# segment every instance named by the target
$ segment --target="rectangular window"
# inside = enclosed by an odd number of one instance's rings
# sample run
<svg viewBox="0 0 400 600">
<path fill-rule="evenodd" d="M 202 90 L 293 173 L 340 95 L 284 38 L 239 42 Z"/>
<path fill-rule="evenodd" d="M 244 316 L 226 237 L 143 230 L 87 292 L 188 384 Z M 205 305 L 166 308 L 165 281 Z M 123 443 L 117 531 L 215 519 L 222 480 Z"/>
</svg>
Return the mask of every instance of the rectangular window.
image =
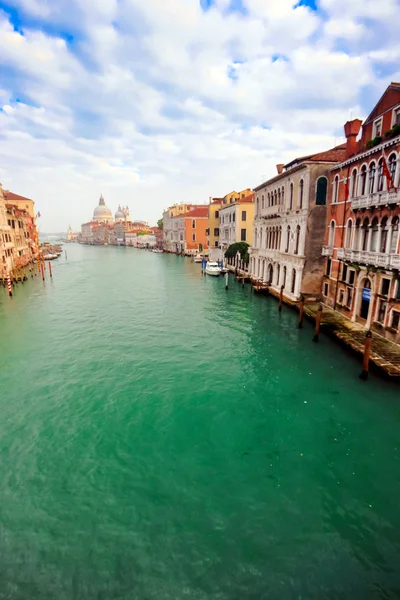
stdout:
<svg viewBox="0 0 400 600">
<path fill-rule="evenodd" d="M 382 134 L 382 118 L 375 120 L 373 127 L 373 138 L 377 136 L 381 136 Z"/>
<path fill-rule="evenodd" d="M 196 222 L 194 218 L 192 221 L 192 227 L 193 229 L 196 228 Z"/>
<path fill-rule="evenodd" d="M 378 322 L 383 324 L 384 322 L 386 311 L 387 303 L 383 300 L 381 300 L 379 304 L 379 306 L 378 319 L 377 317 Z"/>
<path fill-rule="evenodd" d="M 350 309 L 351 307 L 353 291 L 351 288 L 348 288 L 347 291 L 346 306 Z"/>
<path fill-rule="evenodd" d="M 219 247 L 219 242 L 217 241 L 215 241 L 215 247 Z"/>
<path fill-rule="evenodd" d="M 343 305 L 344 299 L 344 290 L 340 290 L 339 293 L 339 304 L 342 305 Z"/>
<path fill-rule="evenodd" d="M 219 236 L 219 228 L 214 228 L 214 236 L 217 237 Z"/>
<path fill-rule="evenodd" d="M 194 232 L 192 235 L 192 240 L 195 241 L 196 241 L 196 235 Z"/>
<path fill-rule="evenodd" d="M 246 211 L 242 211 L 242 221 L 246 221 Z"/>
<path fill-rule="evenodd" d="M 349 281 L 348 281 L 350 285 L 353 285 L 355 280 L 355 272 L 354 270 L 350 270 L 349 273 Z"/>
<path fill-rule="evenodd" d="M 400 125 L 400 107 L 396 107 L 393 112 L 392 125 L 392 127 L 397 126 L 395 125 Z"/>
<path fill-rule="evenodd" d="M 241 241 L 246 241 L 246 229 L 241 229 Z"/>
<path fill-rule="evenodd" d="M 400 300 L 400 281 L 398 281 L 397 284 L 397 288 L 395 298 L 398 300 Z"/>
<path fill-rule="evenodd" d="M 217 209 L 215 212 L 215 217 L 216 219 L 219 218 L 219 212 Z"/>
<path fill-rule="evenodd" d="M 326 275 L 329 276 L 330 276 L 331 270 L 331 260 L 332 259 L 328 258 L 326 264 Z"/>
<path fill-rule="evenodd" d="M 343 264 L 342 271 L 342 281 L 346 281 L 347 275 L 347 265 Z"/>
<path fill-rule="evenodd" d="M 392 317 L 392 322 L 391 326 L 395 329 L 399 330 L 400 320 L 400 312 L 394 311 L 393 310 Z"/>
<path fill-rule="evenodd" d="M 389 296 L 390 280 L 385 278 L 384 278 L 382 279 L 381 288 L 381 294 L 385 296 Z"/>
<path fill-rule="evenodd" d="M 232 221 L 235 222 L 235 213 L 233 213 L 232 217 Z"/>
<path fill-rule="evenodd" d="M 326 296 L 327 297 L 329 293 L 329 285 L 328 283 L 324 283 L 324 296 Z"/>
</svg>

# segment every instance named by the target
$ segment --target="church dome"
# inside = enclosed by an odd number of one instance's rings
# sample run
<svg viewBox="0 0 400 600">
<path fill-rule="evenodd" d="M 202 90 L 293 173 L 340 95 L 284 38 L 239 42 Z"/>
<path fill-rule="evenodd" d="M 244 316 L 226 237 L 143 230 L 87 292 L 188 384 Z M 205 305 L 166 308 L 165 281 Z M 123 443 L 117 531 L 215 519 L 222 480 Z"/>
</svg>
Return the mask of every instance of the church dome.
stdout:
<svg viewBox="0 0 400 600">
<path fill-rule="evenodd" d="M 106 205 L 103 197 L 101 194 L 98 206 L 95 209 L 93 215 L 93 220 L 99 222 L 113 223 L 112 213 L 110 209 Z"/>
<path fill-rule="evenodd" d="M 123 210 L 122 210 L 120 205 L 119 204 L 117 212 L 115 214 L 115 221 L 125 220 L 125 216 L 126 216 Z"/>
</svg>

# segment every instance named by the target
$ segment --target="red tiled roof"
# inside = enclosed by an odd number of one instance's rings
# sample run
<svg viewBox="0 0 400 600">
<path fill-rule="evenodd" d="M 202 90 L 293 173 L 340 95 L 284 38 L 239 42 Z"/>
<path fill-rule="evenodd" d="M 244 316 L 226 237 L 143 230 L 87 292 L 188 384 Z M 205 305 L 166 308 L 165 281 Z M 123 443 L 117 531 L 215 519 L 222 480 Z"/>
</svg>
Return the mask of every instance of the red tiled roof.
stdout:
<svg viewBox="0 0 400 600">
<path fill-rule="evenodd" d="M 26 201 L 26 200 L 34 202 L 30 199 L 14 193 L 8 190 L 4 190 L 3 193 L 5 199 L 9 201 L 16 200 Z"/>
<path fill-rule="evenodd" d="M 329 150 L 310 155 L 299 157 L 293 160 L 285 165 L 285 169 L 286 169 L 295 164 L 300 163 L 307 161 L 316 162 L 340 162 L 345 159 L 346 155 L 346 144 L 344 143 Z"/>
<path fill-rule="evenodd" d="M 235 200 L 236 201 L 232 204 L 239 203 L 253 203 L 254 201 L 254 193 L 248 195 L 243 198 L 239 198 Z"/>
<path fill-rule="evenodd" d="M 212 198 L 211 204 L 214 204 L 223 202 L 224 198 Z"/>
<path fill-rule="evenodd" d="M 195 209 L 183 214 L 173 217 L 174 219 L 181 218 L 195 218 L 208 217 L 208 205 L 201 205 Z"/>
</svg>

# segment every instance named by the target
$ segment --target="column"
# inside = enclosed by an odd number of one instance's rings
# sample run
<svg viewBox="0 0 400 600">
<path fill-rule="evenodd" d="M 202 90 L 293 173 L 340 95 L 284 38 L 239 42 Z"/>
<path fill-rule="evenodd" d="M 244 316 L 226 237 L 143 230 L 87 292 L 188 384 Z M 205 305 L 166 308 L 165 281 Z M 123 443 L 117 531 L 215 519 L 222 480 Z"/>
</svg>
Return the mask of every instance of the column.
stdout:
<svg viewBox="0 0 400 600">
<path fill-rule="evenodd" d="M 388 225 L 388 233 L 386 243 L 386 248 L 385 250 L 386 254 L 390 254 L 391 245 L 392 235 L 393 234 L 392 230 L 392 226 L 391 221 Z"/>
</svg>

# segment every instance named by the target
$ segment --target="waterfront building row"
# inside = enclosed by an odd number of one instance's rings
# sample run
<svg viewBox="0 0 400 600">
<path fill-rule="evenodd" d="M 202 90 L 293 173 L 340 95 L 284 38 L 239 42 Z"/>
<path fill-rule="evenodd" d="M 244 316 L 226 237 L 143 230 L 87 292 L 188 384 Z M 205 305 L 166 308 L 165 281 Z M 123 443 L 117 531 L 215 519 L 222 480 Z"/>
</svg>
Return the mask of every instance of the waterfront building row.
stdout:
<svg viewBox="0 0 400 600">
<path fill-rule="evenodd" d="M 27 266 L 32 263 L 38 252 L 38 236 L 36 226 L 36 218 L 35 214 L 34 201 L 30 199 L 19 195 L 7 190 L 3 190 L 0 183 L 0 278 L 3 279 L 9 274 L 12 276 L 17 274 L 18 270 Z"/>
</svg>

